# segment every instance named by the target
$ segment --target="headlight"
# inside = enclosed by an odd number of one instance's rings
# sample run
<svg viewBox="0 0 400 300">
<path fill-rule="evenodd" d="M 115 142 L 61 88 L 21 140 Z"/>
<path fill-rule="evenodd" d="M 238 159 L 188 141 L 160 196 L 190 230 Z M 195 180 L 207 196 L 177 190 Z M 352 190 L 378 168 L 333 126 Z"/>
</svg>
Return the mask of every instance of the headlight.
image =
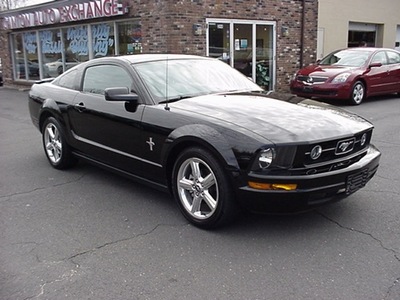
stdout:
<svg viewBox="0 0 400 300">
<path fill-rule="evenodd" d="M 362 147 L 364 146 L 367 140 L 367 135 L 368 134 L 364 133 L 361 138 L 361 139 L 360 143 Z"/>
<path fill-rule="evenodd" d="M 260 168 L 264 170 L 268 168 L 272 163 L 275 158 L 275 152 L 274 148 L 267 148 L 269 149 L 262 150 L 259 155 L 258 158 L 258 164 Z"/>
<path fill-rule="evenodd" d="M 297 147 L 295 146 L 267 146 L 258 151 L 252 163 L 251 171 L 255 172 L 259 172 L 282 171 L 287 170 L 292 167 Z"/>
<path fill-rule="evenodd" d="M 346 82 L 346 81 L 351 74 L 349 73 L 343 73 L 341 74 L 336 76 L 332 81 L 332 83 L 341 83 Z"/>
</svg>

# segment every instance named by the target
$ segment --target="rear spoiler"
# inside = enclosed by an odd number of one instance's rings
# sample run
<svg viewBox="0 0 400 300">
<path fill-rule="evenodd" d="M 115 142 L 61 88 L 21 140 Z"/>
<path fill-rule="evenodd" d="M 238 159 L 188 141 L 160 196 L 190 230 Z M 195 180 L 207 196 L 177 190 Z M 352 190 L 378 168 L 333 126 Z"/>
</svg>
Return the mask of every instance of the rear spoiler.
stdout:
<svg viewBox="0 0 400 300">
<path fill-rule="evenodd" d="M 41 80 L 36 81 L 33 83 L 38 84 L 39 84 L 51 82 L 56 78 L 50 77 L 52 78 L 45 78 Z"/>
</svg>

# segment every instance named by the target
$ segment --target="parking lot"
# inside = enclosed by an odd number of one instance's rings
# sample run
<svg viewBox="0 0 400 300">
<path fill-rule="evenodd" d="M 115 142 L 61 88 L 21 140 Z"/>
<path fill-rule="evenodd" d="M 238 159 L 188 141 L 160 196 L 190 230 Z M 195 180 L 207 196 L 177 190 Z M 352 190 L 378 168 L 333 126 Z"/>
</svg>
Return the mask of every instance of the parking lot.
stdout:
<svg viewBox="0 0 400 300">
<path fill-rule="evenodd" d="M 348 106 L 336 101 L 332 103 L 358 113 L 375 124 L 373 142 L 382 152 L 381 164 L 377 174 L 364 188 L 343 201 L 300 215 L 262 215 L 244 214 L 232 225 L 218 230 L 206 231 L 190 225 L 181 215 L 172 197 L 85 163 L 67 171 L 59 171 L 51 168 L 43 152 L 40 134 L 30 121 L 27 103 L 27 92 L 4 88 L 0 90 L 0 299 L 282 299 L 376 299 L 393 300 L 400 298 L 400 142 L 400 98 L 393 96 L 368 99 L 359 106 Z"/>
</svg>

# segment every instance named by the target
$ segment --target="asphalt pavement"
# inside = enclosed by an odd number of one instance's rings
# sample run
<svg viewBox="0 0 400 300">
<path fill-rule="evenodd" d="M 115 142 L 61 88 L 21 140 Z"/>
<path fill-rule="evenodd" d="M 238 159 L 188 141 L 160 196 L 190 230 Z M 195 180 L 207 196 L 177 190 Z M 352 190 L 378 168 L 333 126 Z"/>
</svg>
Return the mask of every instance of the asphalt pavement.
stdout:
<svg viewBox="0 0 400 300">
<path fill-rule="evenodd" d="M 358 106 L 346 106 L 339 103 L 333 103 L 360 114 L 375 124 L 373 142 L 382 152 L 381 164 L 377 174 L 364 188 L 343 201 L 304 214 L 279 216 L 244 214 L 231 226 L 211 231 L 201 230 L 191 225 L 182 217 L 170 196 L 85 163 L 81 163 L 71 170 L 59 171 L 50 167 L 42 148 L 40 135 L 29 119 L 27 92 L 2 87 L 0 94 L 0 299 L 231 299 L 347 299 L 400 300 L 400 181 L 399 177 L 400 155 L 400 98 L 394 96 L 373 98 Z"/>
</svg>

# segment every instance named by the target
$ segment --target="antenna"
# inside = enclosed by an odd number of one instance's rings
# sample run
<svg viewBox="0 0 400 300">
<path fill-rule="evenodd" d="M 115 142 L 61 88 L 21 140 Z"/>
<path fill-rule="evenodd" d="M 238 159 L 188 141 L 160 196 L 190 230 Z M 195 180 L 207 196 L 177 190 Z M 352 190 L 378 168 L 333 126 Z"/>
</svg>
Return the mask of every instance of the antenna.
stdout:
<svg viewBox="0 0 400 300">
<path fill-rule="evenodd" d="M 167 54 L 166 59 L 166 77 L 165 84 L 166 82 L 165 98 L 165 102 L 166 104 L 164 109 L 168 111 L 170 110 L 169 106 L 168 105 L 168 68 L 169 62 L 168 58 L 169 58 Z"/>
</svg>

